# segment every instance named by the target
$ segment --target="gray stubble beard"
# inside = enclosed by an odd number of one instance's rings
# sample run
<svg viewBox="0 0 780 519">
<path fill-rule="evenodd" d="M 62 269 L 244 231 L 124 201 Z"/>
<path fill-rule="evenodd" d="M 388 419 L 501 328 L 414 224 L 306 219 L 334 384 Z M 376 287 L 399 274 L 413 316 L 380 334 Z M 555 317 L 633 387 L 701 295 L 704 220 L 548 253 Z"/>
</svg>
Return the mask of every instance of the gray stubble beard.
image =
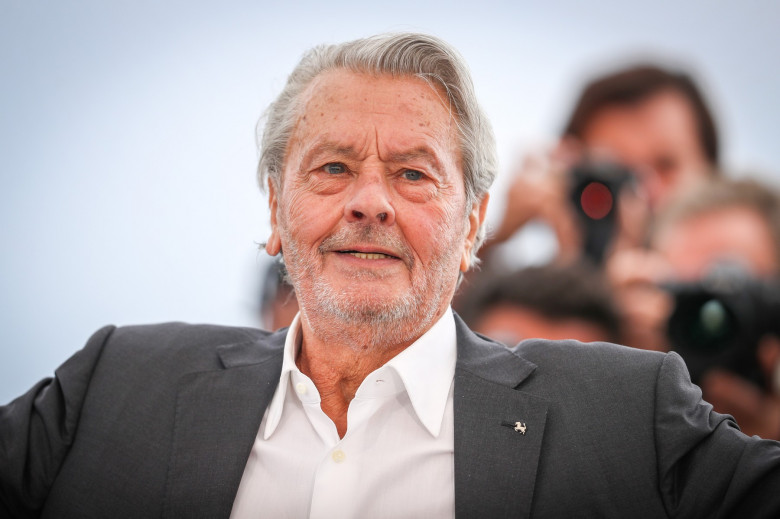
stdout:
<svg viewBox="0 0 780 519">
<path fill-rule="evenodd" d="M 345 345 L 355 349 L 365 348 L 380 349 L 416 340 L 432 325 L 440 306 L 441 299 L 451 287 L 446 279 L 448 252 L 456 250 L 454 242 L 441 249 L 443 253 L 434 258 L 421 283 L 412 283 L 412 290 L 392 300 L 378 302 L 366 300 L 360 301 L 342 292 L 335 291 L 324 278 L 315 272 L 316 265 L 321 265 L 325 253 L 322 246 L 314 255 L 304 258 L 302 248 L 285 229 L 286 252 L 288 273 L 296 292 L 303 316 L 323 342 Z M 377 238 L 377 233 L 370 225 L 358 231 L 365 242 L 367 235 L 380 242 L 390 240 L 396 249 L 405 250 L 404 262 L 411 273 L 414 265 L 411 253 L 406 245 L 398 238 Z M 335 242 L 356 234 L 348 229 L 330 237 L 322 243 Z M 356 275 L 355 282 L 359 283 L 362 277 L 375 277 L 374 273 L 367 272 Z M 308 282 L 312 289 L 304 292 L 299 289 Z"/>
</svg>

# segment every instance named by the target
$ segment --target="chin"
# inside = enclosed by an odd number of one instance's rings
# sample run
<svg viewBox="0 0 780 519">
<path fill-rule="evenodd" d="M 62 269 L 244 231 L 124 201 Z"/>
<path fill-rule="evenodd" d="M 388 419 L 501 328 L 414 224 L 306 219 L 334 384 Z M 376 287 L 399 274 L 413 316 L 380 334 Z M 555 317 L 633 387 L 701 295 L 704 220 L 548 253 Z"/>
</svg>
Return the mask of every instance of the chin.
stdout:
<svg viewBox="0 0 780 519">
<path fill-rule="evenodd" d="M 351 297 L 332 293 L 324 298 L 320 298 L 320 309 L 324 309 L 333 315 L 353 324 L 366 323 L 374 324 L 380 322 L 392 322 L 401 321 L 417 315 L 418 311 L 418 304 L 414 297 L 410 294 L 403 296 L 376 298 L 374 294 Z"/>
</svg>

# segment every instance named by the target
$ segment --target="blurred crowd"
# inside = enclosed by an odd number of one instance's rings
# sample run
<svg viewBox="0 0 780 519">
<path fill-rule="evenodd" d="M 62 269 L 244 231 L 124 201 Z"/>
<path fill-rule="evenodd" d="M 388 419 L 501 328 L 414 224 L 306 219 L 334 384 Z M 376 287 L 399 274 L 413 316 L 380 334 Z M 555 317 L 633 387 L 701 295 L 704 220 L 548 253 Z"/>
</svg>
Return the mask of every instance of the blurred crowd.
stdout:
<svg viewBox="0 0 780 519">
<path fill-rule="evenodd" d="M 720 158 L 719 132 L 712 112 L 698 85 L 687 73 L 652 64 L 638 64 L 596 78 L 583 88 L 556 144 L 549 150 L 526 157 L 512 175 L 500 221 L 492 228 L 481 252 L 482 267 L 465 276 L 452 306 L 472 329 L 511 346 L 526 338 L 566 339 L 617 342 L 629 347 L 677 352 L 684 358 L 694 380 L 717 411 L 733 415 L 745 433 L 780 440 L 780 195 L 770 186 L 723 169 Z M 261 301 L 262 325 L 270 330 L 288 325 L 297 310 L 294 294 L 274 263 L 263 284 Z M 547 234 L 545 243 L 554 243 L 551 254 L 529 260 L 517 245 L 519 236 L 533 247 L 542 232 Z"/>
</svg>

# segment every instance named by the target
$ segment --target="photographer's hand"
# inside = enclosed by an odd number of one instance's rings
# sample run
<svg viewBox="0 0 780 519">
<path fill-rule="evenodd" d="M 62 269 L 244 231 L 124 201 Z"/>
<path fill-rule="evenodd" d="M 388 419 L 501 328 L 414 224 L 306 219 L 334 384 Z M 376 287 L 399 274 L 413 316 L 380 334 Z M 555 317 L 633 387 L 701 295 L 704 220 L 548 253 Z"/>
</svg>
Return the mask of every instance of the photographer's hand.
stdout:
<svg viewBox="0 0 780 519">
<path fill-rule="evenodd" d="M 670 267 L 661 255 L 650 250 L 634 248 L 619 250 L 608 258 L 605 271 L 613 289 L 623 320 L 623 332 L 622 343 L 632 347 L 660 351 L 669 351 L 669 346 L 666 331 L 666 325 L 673 306 L 673 300 L 667 292 L 659 287 L 659 283 L 670 277 Z"/>
<path fill-rule="evenodd" d="M 744 433 L 750 435 L 757 435 L 766 439 L 780 440 L 780 396 L 764 393 L 759 387 L 732 373 L 718 369 L 713 369 L 702 377 L 701 386 L 705 400 L 709 401 L 718 412 L 732 415 L 735 419 Z"/>
<path fill-rule="evenodd" d="M 561 144 L 548 155 L 526 155 L 520 168 L 514 175 L 508 191 L 504 212 L 500 223 L 485 244 L 486 251 L 493 246 L 508 240 L 531 220 L 541 220 L 550 225 L 556 235 L 559 248 L 558 258 L 571 258 L 579 255 L 581 238 L 569 199 L 569 185 L 566 173 L 578 156 L 573 146 L 569 144 Z"/>
</svg>

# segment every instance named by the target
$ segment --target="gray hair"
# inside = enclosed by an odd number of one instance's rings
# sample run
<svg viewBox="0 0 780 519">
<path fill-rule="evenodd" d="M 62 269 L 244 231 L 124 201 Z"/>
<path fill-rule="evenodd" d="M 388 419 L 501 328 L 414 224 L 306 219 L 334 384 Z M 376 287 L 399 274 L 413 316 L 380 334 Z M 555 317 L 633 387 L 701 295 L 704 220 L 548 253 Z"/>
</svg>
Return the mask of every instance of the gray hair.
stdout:
<svg viewBox="0 0 780 519">
<path fill-rule="evenodd" d="M 496 175 L 497 165 L 494 136 L 489 121 L 477 102 L 469 70 L 462 57 L 450 45 L 435 37 L 423 34 L 399 33 L 378 35 L 341 44 L 317 46 L 306 53 L 290 75 L 282 92 L 264 113 L 265 125 L 261 132 L 258 125 L 258 136 L 261 152 L 258 168 L 258 179 L 262 190 L 270 180 L 279 191 L 287 147 L 299 115 L 301 95 L 315 78 L 323 72 L 334 69 L 344 69 L 355 72 L 396 77 L 413 76 L 440 87 L 445 92 L 458 129 L 468 210 L 474 203 L 484 198 Z M 484 239 L 485 226 L 483 221 L 472 249 L 472 265 L 477 263 L 476 253 Z"/>
</svg>

